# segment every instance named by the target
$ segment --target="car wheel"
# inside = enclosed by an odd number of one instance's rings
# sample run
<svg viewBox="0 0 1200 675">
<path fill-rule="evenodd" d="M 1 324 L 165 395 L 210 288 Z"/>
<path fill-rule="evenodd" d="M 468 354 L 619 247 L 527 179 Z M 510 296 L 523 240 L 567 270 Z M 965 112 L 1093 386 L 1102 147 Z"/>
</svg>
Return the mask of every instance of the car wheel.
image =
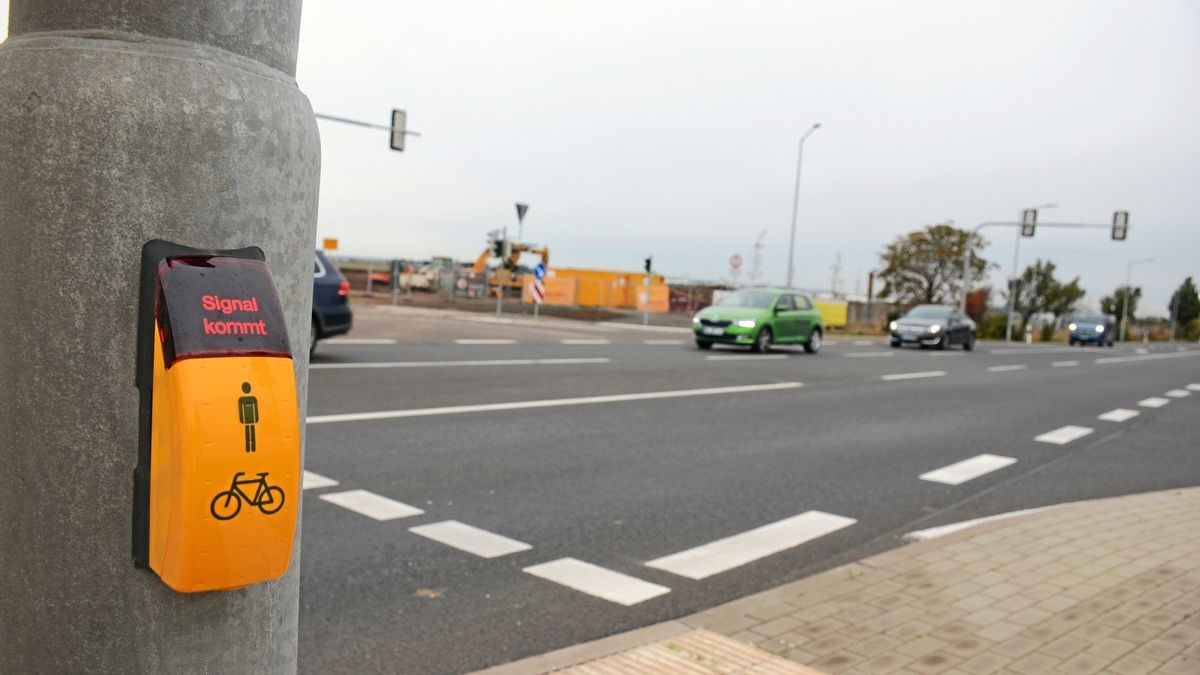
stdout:
<svg viewBox="0 0 1200 675">
<path fill-rule="evenodd" d="M 894 348 L 898 348 L 902 346 L 900 341 L 893 340 L 891 341 L 890 342 L 890 346 Z"/>
<path fill-rule="evenodd" d="M 768 352 L 771 348 L 773 337 L 773 333 L 769 327 L 763 327 L 759 332 L 752 347 L 753 351 L 761 353 Z"/>
<path fill-rule="evenodd" d="M 809 340 L 804 344 L 804 348 L 807 353 L 812 353 L 814 354 L 819 352 L 822 344 L 822 331 L 819 329 L 814 329 L 811 334 Z"/>
<path fill-rule="evenodd" d="M 975 334 L 971 333 L 967 338 L 963 345 L 963 349 L 966 351 L 972 351 L 975 343 L 976 338 Z"/>
<path fill-rule="evenodd" d="M 310 359 L 315 352 L 319 337 L 319 326 L 318 321 L 314 318 L 311 325 L 310 342 Z"/>
<path fill-rule="evenodd" d="M 710 350 L 714 344 L 708 341 L 696 340 L 696 345 L 698 349 L 705 350 Z"/>
</svg>

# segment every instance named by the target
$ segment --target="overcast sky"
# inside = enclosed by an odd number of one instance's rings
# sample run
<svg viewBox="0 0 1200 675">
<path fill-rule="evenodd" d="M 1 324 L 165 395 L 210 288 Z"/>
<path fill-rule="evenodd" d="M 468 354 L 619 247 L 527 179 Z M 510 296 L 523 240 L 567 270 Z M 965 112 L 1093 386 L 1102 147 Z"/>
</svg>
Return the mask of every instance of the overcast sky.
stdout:
<svg viewBox="0 0 1200 675">
<path fill-rule="evenodd" d="M 525 239 L 550 245 L 553 265 L 637 269 L 648 253 L 668 277 L 728 278 L 730 255 L 739 252 L 751 267 L 754 239 L 764 230 L 763 277 L 774 284 L 785 280 L 798 137 L 817 121 L 823 125 L 805 143 L 796 259 L 798 286 L 829 288 L 835 259 L 841 253 L 843 290 L 862 290 L 883 246 L 902 233 L 948 219 L 967 228 L 986 220 L 1015 219 L 1021 208 L 1056 201 L 1040 219 L 1108 223 L 1115 208 L 1132 212 L 1129 241 L 1111 242 L 1106 231 L 1042 231 L 1021 245 L 1022 267 L 1036 257 L 1053 258 L 1067 276 L 1080 276 L 1093 304 L 1123 281 L 1128 260 L 1153 256 L 1155 264 L 1134 267 L 1134 283 L 1146 287 L 1146 311 L 1165 315 L 1168 296 L 1185 275 L 1200 275 L 1200 5 L 1187 0 L 1044 2 L 668 2 L 659 0 L 427 2 L 305 0 L 297 80 L 318 112 L 386 123 L 392 107 L 408 110 L 410 128 L 421 132 L 402 154 L 388 151 L 386 133 L 321 122 L 323 158 L 318 235 L 340 238 L 342 253 L 385 257 L 476 256 L 493 228 L 516 225 L 514 201 L 528 202 Z M 988 230 L 987 256 L 1008 271 L 1012 263 L 1013 231 Z"/>
</svg>

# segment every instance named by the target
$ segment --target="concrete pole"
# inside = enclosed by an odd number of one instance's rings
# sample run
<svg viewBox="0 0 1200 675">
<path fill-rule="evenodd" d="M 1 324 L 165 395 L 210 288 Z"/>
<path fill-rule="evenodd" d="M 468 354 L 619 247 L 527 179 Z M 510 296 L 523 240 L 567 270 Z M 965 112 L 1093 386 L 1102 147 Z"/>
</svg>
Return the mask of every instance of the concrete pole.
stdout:
<svg viewBox="0 0 1200 675">
<path fill-rule="evenodd" d="M 319 169 L 319 141 L 312 109 L 294 81 L 301 1 L 125 0 L 121 2 L 10 0 L 9 38 L 0 48 L 0 97 L 5 109 L 0 137 L 0 440 L 0 669 L 10 672 L 292 672 L 296 671 L 300 532 L 298 527 L 289 571 L 282 579 L 227 592 L 178 595 L 147 570 L 134 569 L 131 560 L 131 487 L 138 446 L 138 391 L 134 385 L 140 249 L 152 237 L 210 249 L 260 245 L 275 275 L 292 345 L 302 415 L 306 407 L 308 346 Z"/>
</svg>

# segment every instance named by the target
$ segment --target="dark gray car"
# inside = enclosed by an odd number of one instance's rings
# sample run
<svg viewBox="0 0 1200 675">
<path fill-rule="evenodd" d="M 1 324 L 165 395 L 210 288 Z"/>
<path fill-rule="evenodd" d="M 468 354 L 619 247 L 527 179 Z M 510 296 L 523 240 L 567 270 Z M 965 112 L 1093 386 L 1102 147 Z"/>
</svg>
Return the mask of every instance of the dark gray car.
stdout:
<svg viewBox="0 0 1200 675">
<path fill-rule="evenodd" d="M 896 320 L 891 322 L 889 326 L 892 347 L 899 347 L 905 344 L 944 349 L 954 345 L 961 345 L 966 350 L 972 350 L 976 339 L 976 327 L 974 321 L 953 307 L 941 305 L 918 305 Z"/>
</svg>

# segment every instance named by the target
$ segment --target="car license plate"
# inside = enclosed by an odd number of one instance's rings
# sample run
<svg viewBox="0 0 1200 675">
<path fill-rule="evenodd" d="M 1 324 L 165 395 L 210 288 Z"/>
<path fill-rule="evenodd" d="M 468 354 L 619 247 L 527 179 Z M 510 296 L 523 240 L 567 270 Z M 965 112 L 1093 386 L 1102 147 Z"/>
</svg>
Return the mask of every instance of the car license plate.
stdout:
<svg viewBox="0 0 1200 675">
<path fill-rule="evenodd" d="M 701 332 L 703 335 L 716 336 L 723 336 L 725 332 L 723 328 L 717 327 L 707 327 L 701 327 Z"/>
</svg>

